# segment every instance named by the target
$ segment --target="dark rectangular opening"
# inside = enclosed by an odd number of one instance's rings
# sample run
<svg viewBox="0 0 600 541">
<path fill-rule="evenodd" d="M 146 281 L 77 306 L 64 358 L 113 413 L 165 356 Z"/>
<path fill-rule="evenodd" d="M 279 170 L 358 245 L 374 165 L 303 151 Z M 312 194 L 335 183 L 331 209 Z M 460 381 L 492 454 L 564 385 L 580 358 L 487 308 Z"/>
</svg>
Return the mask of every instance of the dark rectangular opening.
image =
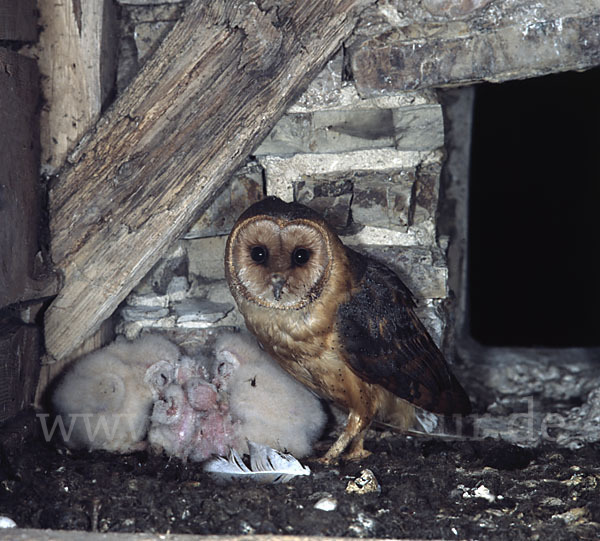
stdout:
<svg viewBox="0 0 600 541">
<path fill-rule="evenodd" d="M 469 204 L 468 308 L 471 336 L 488 346 L 532 346 L 563 347 L 600 345 L 600 274 L 598 268 L 600 256 L 600 67 L 586 72 L 571 72 L 534 79 L 497 84 L 484 84 L 477 87 L 474 107 Z"/>
</svg>

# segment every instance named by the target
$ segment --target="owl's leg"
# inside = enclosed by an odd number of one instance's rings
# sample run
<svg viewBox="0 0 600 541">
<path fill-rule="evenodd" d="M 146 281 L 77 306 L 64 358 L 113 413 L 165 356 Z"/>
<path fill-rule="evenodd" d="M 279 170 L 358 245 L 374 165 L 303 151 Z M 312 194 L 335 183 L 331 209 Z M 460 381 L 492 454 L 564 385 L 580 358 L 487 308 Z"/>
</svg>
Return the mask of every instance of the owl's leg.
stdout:
<svg viewBox="0 0 600 541">
<path fill-rule="evenodd" d="M 367 450 L 363 447 L 364 440 L 368 427 L 367 427 L 359 433 L 352 441 L 351 446 L 348 452 L 343 455 L 343 459 L 350 461 L 356 461 L 361 460 L 366 458 L 372 454 L 372 452 Z"/>
<path fill-rule="evenodd" d="M 325 464 L 329 464 L 337 462 L 343 451 L 351 444 L 350 451 L 343 456 L 348 460 L 359 460 L 372 454 L 363 448 L 363 444 L 366 431 L 371 423 L 371 418 L 364 416 L 353 410 L 350 410 L 345 428 L 342 433 L 323 457 L 319 461 Z"/>
</svg>

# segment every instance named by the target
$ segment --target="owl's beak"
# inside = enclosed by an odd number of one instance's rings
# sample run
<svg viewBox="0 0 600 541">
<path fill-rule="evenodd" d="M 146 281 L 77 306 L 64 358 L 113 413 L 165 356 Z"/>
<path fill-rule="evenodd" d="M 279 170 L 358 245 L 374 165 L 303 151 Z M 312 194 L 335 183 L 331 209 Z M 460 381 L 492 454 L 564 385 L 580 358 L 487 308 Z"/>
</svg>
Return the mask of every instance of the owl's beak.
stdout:
<svg viewBox="0 0 600 541">
<path fill-rule="evenodd" d="M 273 288 L 273 294 L 276 300 L 280 300 L 281 295 L 284 285 L 285 287 L 286 280 L 284 276 L 280 274 L 275 274 L 271 277 L 271 281 Z"/>
</svg>

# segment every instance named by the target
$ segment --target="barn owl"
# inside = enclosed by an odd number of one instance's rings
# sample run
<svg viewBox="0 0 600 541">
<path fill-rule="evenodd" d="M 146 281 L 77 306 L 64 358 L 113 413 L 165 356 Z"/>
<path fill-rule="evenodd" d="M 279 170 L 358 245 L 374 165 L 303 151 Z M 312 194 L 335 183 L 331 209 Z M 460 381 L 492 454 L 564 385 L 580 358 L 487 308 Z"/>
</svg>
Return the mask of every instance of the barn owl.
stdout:
<svg viewBox="0 0 600 541">
<path fill-rule="evenodd" d="M 467 413 L 471 410 L 469 398 L 450 370 L 442 354 L 415 314 L 413 295 L 399 278 L 386 266 L 345 246 L 320 215 L 304 205 L 284 202 L 276 197 L 268 197 L 248 208 L 239 218 L 228 237 L 225 254 L 225 273 L 230 289 L 248 328 L 284 369 L 319 395 L 349 413 L 344 430 L 321 460 L 326 463 L 335 462 L 347 448 L 346 459 L 360 459 L 370 454 L 363 446 L 366 431 L 374 419 L 405 431 L 415 425 L 415 406 L 439 414 Z"/>
</svg>

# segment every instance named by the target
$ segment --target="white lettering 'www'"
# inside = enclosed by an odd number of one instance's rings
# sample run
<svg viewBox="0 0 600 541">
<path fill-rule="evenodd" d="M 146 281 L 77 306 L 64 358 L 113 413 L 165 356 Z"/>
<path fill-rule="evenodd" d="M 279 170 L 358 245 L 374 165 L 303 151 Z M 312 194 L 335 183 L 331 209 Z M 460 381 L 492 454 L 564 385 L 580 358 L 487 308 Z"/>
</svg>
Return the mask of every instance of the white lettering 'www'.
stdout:
<svg viewBox="0 0 600 541">
<path fill-rule="evenodd" d="M 69 419 L 68 426 L 65 426 L 64 418 L 60 415 L 56 416 L 50 428 L 48 426 L 48 418 L 50 415 L 46 413 L 37 414 L 41 424 L 44 437 L 47 442 L 51 441 L 58 427 L 63 441 L 68 442 L 72 436 L 75 425 L 78 419 L 82 419 L 84 424 L 88 441 L 95 441 L 102 431 L 106 441 L 110 441 L 114 439 L 120 424 L 127 421 L 129 433 L 135 437 L 140 430 L 140 427 L 136 427 L 134 422 L 136 415 L 121 413 L 120 414 L 100 415 L 89 413 L 75 413 L 65 416 Z M 96 420 L 94 427 L 92 421 L 93 416 Z M 112 421 L 112 426 L 109 426 L 109 417 Z"/>
</svg>

